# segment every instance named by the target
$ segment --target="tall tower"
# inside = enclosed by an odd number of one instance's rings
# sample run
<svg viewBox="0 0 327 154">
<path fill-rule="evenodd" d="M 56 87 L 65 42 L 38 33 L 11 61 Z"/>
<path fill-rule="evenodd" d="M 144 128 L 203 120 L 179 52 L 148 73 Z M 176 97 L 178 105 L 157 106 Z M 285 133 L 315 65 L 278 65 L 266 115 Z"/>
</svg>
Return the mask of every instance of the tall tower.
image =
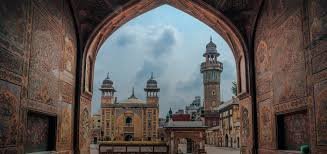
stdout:
<svg viewBox="0 0 327 154">
<path fill-rule="evenodd" d="M 203 55 L 204 58 L 205 56 L 205 62 L 201 62 L 201 73 L 203 74 L 204 94 L 204 111 L 212 111 L 214 107 L 215 107 L 219 106 L 221 102 L 220 99 L 220 76 L 223 69 L 223 64 L 217 60 L 219 54 L 217 51 L 216 46 L 217 45 L 212 42 L 212 38 L 210 36 L 210 41 L 206 46 L 206 51 Z"/>
<path fill-rule="evenodd" d="M 114 94 L 116 91 L 113 86 L 113 82 L 109 77 L 109 73 L 108 73 L 106 78 L 104 79 L 100 89 L 98 89 L 102 92 L 101 99 L 101 105 L 108 104 L 112 104 L 114 101 Z"/>
<path fill-rule="evenodd" d="M 159 87 L 158 89 L 157 82 L 153 77 L 153 73 L 151 73 L 151 76 L 149 80 L 147 81 L 146 88 L 144 88 L 144 89 L 146 93 L 147 98 L 146 102 L 150 104 L 158 104 L 159 102 L 158 91 L 159 93 L 160 89 Z"/>
</svg>

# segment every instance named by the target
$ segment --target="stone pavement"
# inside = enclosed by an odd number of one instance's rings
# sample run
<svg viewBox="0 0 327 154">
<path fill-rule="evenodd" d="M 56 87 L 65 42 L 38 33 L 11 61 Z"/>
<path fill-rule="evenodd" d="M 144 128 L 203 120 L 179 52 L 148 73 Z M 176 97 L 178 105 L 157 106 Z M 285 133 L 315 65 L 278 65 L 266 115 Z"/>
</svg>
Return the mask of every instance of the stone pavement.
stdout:
<svg viewBox="0 0 327 154">
<path fill-rule="evenodd" d="M 205 146 L 205 147 L 207 154 L 240 154 L 240 153 L 239 149 L 234 149 L 222 147 L 216 147 L 208 145 Z M 99 153 L 98 149 L 98 145 L 94 144 L 91 144 L 90 147 L 90 153 L 93 154 L 97 154 Z M 178 145 L 181 147 L 182 151 L 185 151 L 186 149 L 186 145 L 180 144 L 182 145 Z"/>
<path fill-rule="evenodd" d="M 205 147 L 207 154 L 240 154 L 240 150 L 239 149 L 235 149 L 223 147 L 215 147 L 210 145 L 206 145 Z"/>
<path fill-rule="evenodd" d="M 90 154 L 99 154 L 98 148 L 98 144 L 91 144 L 90 147 Z"/>
</svg>

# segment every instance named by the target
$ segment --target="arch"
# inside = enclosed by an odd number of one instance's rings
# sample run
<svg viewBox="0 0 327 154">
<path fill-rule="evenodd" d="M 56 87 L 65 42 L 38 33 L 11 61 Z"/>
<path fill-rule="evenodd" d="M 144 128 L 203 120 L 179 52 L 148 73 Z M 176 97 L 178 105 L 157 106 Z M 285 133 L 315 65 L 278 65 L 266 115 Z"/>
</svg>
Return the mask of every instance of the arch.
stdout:
<svg viewBox="0 0 327 154">
<path fill-rule="evenodd" d="M 187 148 L 186 152 L 188 153 L 192 153 L 193 149 L 193 140 L 188 138 L 186 138 L 186 142 L 187 140 L 186 144 L 186 148 Z"/>
<path fill-rule="evenodd" d="M 133 119 L 132 118 L 128 116 L 127 118 L 126 116 L 125 123 L 127 126 L 132 125 L 133 121 Z"/>
<path fill-rule="evenodd" d="M 244 39 L 239 31 L 233 23 L 226 17 L 220 12 L 212 8 L 202 1 L 174 0 L 163 1 L 159 0 L 149 0 L 147 1 L 136 1 L 129 3 L 121 8 L 119 11 L 114 13 L 110 15 L 97 26 L 87 41 L 85 47 L 84 47 L 82 67 L 82 77 L 83 93 L 92 94 L 91 90 L 87 91 L 88 89 L 85 85 L 86 79 L 90 79 L 90 75 L 85 68 L 90 68 L 92 71 L 94 67 L 94 63 L 88 63 L 86 59 L 90 59 L 94 62 L 99 49 L 105 40 L 117 29 L 125 23 L 139 15 L 155 8 L 162 5 L 167 4 L 188 14 L 203 22 L 217 32 L 227 43 L 230 47 L 234 56 L 236 64 L 236 68 L 243 68 L 241 69 L 237 69 L 237 78 L 240 86 L 242 85 L 241 91 L 238 93 L 248 93 L 248 72 L 249 64 L 247 59 L 249 56 L 248 50 Z M 239 62 L 242 60 L 242 63 Z"/>
<path fill-rule="evenodd" d="M 127 134 L 126 136 L 125 134 L 124 140 L 127 141 L 133 141 L 133 136 L 129 134 Z"/>
<path fill-rule="evenodd" d="M 237 136 L 237 148 L 240 148 L 239 136 L 238 138 Z"/>
<path fill-rule="evenodd" d="M 229 144 L 228 139 L 228 135 L 226 133 L 225 138 L 225 147 L 228 147 L 228 142 Z"/>
</svg>

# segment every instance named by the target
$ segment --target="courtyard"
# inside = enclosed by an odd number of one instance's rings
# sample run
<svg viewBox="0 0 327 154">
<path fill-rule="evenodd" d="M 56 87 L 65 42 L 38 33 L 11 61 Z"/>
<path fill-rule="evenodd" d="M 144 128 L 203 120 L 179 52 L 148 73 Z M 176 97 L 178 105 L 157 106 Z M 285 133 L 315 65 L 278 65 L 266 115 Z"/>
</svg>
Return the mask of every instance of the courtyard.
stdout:
<svg viewBox="0 0 327 154">
<path fill-rule="evenodd" d="M 206 144 L 205 149 L 207 153 L 208 154 L 240 154 L 240 153 L 239 149 L 235 149 L 222 147 L 218 147 L 207 145 Z"/>
<path fill-rule="evenodd" d="M 239 149 L 235 149 L 222 147 L 217 147 L 209 145 L 207 145 L 206 144 L 205 149 L 207 153 L 208 154 L 240 154 L 240 153 Z M 97 154 L 99 153 L 98 149 L 98 145 L 94 144 L 91 144 L 90 147 L 90 153 L 93 154 Z M 180 149 L 185 149 L 186 147 L 182 148 Z M 181 146 L 183 145 L 178 145 Z"/>
</svg>

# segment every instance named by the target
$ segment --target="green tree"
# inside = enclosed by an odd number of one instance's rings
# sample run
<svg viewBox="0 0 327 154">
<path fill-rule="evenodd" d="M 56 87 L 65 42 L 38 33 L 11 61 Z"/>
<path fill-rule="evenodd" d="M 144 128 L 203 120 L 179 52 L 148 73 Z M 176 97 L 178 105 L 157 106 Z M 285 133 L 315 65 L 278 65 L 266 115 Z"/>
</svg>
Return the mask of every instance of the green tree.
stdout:
<svg viewBox="0 0 327 154">
<path fill-rule="evenodd" d="M 237 93 L 237 85 L 236 81 L 233 81 L 232 84 L 232 89 L 231 87 L 232 92 L 236 97 Z"/>
</svg>

